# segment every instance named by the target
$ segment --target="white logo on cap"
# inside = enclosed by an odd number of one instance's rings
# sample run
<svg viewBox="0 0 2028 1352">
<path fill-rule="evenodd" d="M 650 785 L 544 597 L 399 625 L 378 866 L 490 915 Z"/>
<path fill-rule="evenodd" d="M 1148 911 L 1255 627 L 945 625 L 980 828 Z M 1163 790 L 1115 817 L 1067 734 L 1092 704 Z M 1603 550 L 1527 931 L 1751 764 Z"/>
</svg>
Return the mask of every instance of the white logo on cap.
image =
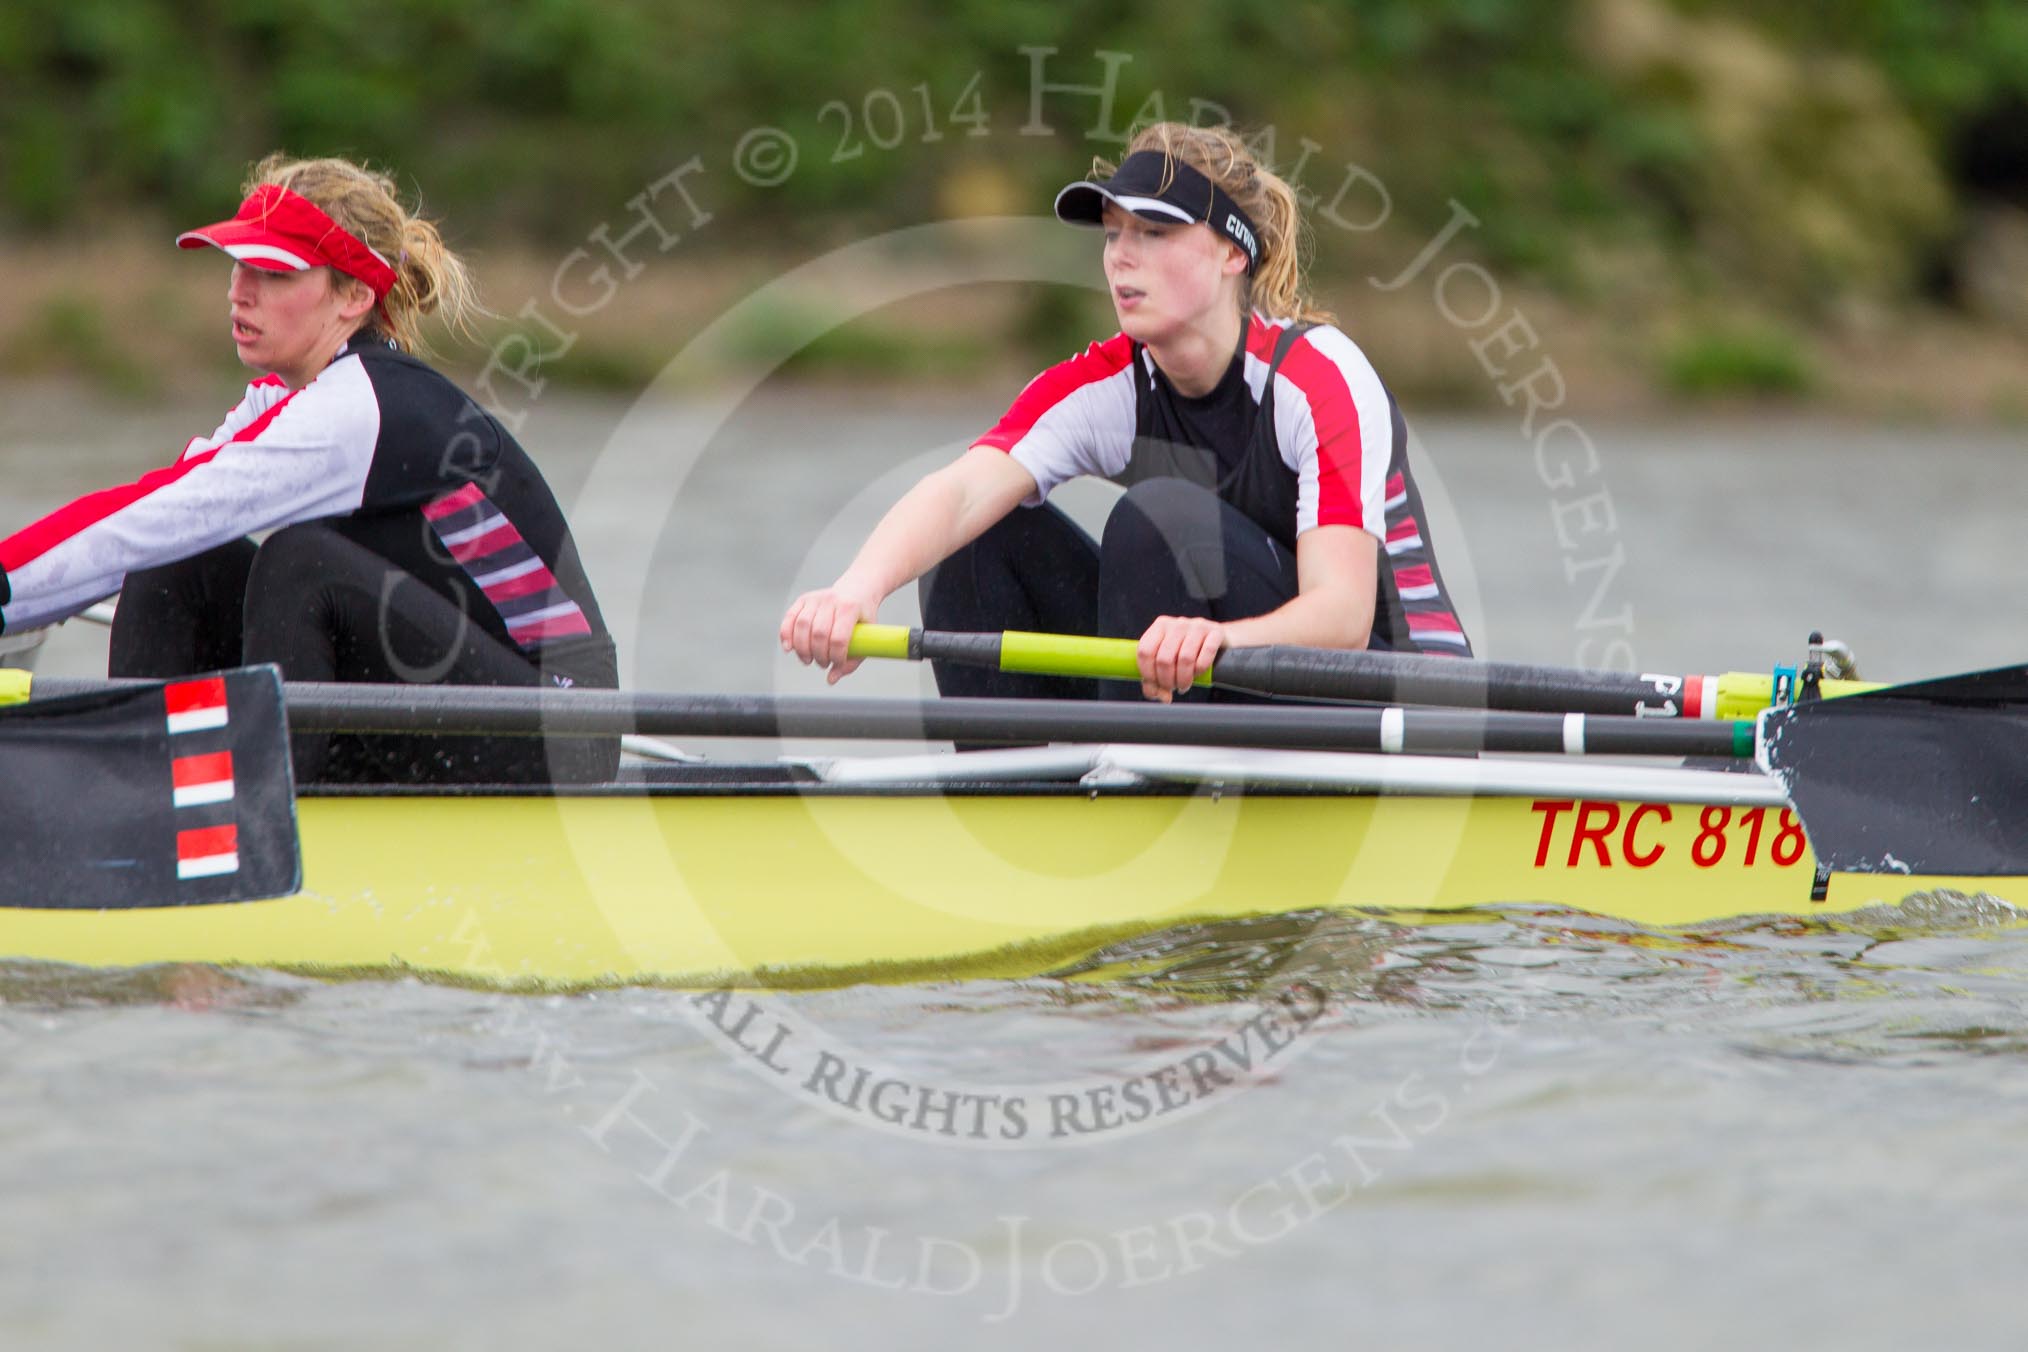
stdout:
<svg viewBox="0 0 2028 1352">
<path fill-rule="evenodd" d="M 1225 225 L 1226 232 L 1245 247 L 1250 256 L 1258 256 L 1258 247 L 1253 234 L 1244 221 L 1235 214 L 1229 213 Z"/>
</svg>

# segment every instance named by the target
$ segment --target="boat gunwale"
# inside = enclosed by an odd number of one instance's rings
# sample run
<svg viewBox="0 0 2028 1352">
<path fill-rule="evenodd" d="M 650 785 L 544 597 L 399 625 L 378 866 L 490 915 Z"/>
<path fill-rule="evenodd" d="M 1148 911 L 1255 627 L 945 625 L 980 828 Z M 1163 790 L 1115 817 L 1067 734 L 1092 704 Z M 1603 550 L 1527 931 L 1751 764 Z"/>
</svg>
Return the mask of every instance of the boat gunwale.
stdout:
<svg viewBox="0 0 2028 1352">
<path fill-rule="evenodd" d="M 1527 797 L 1566 799 L 1576 790 L 1568 782 L 1527 785 L 1333 782 L 1234 769 L 1226 774 L 1106 773 L 1104 767 L 1090 776 L 868 779 L 831 780 L 806 763 L 723 763 L 631 766 L 616 779 L 594 783 L 307 784 L 297 787 L 299 800 L 639 799 L 782 798 L 866 799 L 985 798 L 1182 799 L 1202 796 L 1277 799 L 1435 798 L 1480 799 Z M 1740 769 L 1683 769 L 1678 793 L 1630 796 L 1606 779 L 1576 796 L 1600 801 L 1737 802 L 1751 805 L 1769 798 L 1767 777 L 1744 767 Z M 1428 758 L 1456 762 L 1461 771 L 1477 757 Z M 1385 757 L 1398 765 L 1416 758 Z"/>
</svg>

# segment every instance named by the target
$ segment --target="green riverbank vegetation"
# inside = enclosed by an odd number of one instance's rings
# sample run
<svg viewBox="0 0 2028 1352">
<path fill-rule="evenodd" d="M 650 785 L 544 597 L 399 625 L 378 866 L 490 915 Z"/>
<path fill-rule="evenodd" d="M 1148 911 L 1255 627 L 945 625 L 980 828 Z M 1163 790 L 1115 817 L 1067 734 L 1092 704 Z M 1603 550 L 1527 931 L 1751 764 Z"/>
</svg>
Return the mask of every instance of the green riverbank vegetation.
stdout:
<svg viewBox="0 0 2028 1352">
<path fill-rule="evenodd" d="M 230 0 L 16 0 L 0 12 L 0 360 L 9 376 L 74 376 L 140 398 L 189 369 L 229 374 L 217 270 L 166 247 L 173 230 L 229 211 L 245 164 L 269 149 L 352 154 L 397 167 L 475 260 L 498 322 L 449 361 L 476 370 L 502 342 L 551 350 L 545 378 L 617 389 L 641 389 L 710 329 L 709 358 L 682 363 L 690 380 L 759 365 L 793 379 L 934 384 L 1001 382 L 1106 330 L 1105 301 L 1090 287 L 997 281 L 961 237 L 902 248 L 758 298 L 761 288 L 852 243 L 940 222 L 1043 213 L 1055 188 L 1154 116 L 1229 121 L 1258 135 L 1310 198 L 1318 289 L 1406 399 L 1428 406 L 1514 407 L 1526 362 L 1552 361 L 1573 409 L 1770 400 L 1885 414 L 2022 419 L 2028 352 L 2028 8 L 1998 0 L 1365 0 L 1132 6 L 866 0 L 842 6 L 710 6 L 698 1 L 310 0 L 282 9 Z M 589 264 L 576 264 L 577 314 L 559 311 L 566 273 L 603 230 L 613 284 L 594 294 Z M 1411 283 L 1384 288 L 1441 237 L 1444 246 Z"/>
</svg>

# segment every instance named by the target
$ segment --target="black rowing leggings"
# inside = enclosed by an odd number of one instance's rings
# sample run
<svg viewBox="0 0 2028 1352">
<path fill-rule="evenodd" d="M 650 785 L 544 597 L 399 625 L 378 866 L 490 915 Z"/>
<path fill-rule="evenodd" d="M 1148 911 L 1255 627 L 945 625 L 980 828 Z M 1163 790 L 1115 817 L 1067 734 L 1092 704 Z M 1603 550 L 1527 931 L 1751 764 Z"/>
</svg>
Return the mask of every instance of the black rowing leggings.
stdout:
<svg viewBox="0 0 2028 1352">
<path fill-rule="evenodd" d="M 1160 616 L 1202 616 L 1223 622 L 1265 614 L 1293 599 L 1299 589 L 1295 558 L 1256 523 L 1208 490 L 1182 479 L 1157 478 L 1138 483 L 1119 499 L 1106 522 L 1102 542 L 1095 542 L 1064 513 L 1050 506 L 1017 509 L 924 576 L 918 593 L 927 628 L 971 632 L 1013 629 L 1137 638 Z M 1138 684 L 1045 677 L 936 663 L 938 689 L 944 696 L 1140 699 Z M 1233 692 L 1197 690 L 1181 697 L 1253 700 Z"/>
<path fill-rule="evenodd" d="M 177 563 L 128 575 L 110 638 L 110 676 L 164 678 L 263 662 L 275 662 L 289 680 L 535 687 L 564 683 L 606 689 L 617 685 L 612 643 L 603 637 L 565 649 L 546 669 L 470 621 L 456 604 L 322 521 L 283 528 L 258 545 L 243 538 Z M 610 777 L 618 758 L 617 739 L 401 735 L 307 734 L 291 738 L 294 772 L 298 783 L 588 782 Z"/>
</svg>

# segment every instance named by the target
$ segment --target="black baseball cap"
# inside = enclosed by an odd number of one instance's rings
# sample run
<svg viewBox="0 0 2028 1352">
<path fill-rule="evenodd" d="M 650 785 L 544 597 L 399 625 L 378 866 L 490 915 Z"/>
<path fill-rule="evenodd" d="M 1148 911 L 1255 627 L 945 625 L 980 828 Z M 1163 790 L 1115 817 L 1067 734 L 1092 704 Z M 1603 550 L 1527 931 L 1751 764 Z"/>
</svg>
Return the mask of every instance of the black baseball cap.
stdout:
<svg viewBox="0 0 2028 1352">
<path fill-rule="evenodd" d="M 1109 201 L 1147 221 L 1188 224 L 1203 223 L 1241 249 L 1248 259 L 1249 275 L 1258 268 L 1261 253 L 1257 228 L 1244 211 L 1211 179 L 1181 159 L 1155 150 L 1143 150 L 1127 155 L 1112 176 L 1102 181 L 1079 181 L 1062 188 L 1053 205 L 1058 218 L 1074 225 L 1101 226 L 1104 206 Z"/>
</svg>

